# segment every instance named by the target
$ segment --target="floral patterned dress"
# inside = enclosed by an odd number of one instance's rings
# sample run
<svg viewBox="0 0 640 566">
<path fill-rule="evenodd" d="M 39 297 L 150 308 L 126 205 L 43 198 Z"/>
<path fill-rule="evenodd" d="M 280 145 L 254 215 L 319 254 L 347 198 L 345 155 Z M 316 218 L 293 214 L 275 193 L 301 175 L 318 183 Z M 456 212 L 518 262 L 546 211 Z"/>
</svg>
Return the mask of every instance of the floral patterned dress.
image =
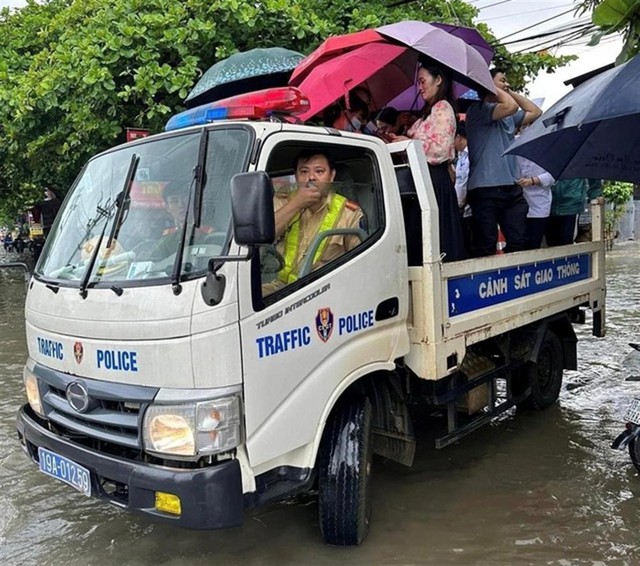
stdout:
<svg viewBox="0 0 640 566">
<path fill-rule="evenodd" d="M 454 140 L 456 128 L 455 114 L 451 105 L 445 100 L 441 100 L 433 106 L 429 115 L 425 118 L 420 119 L 414 123 L 407 133 L 408 137 L 422 142 L 424 152 L 430 165 L 434 165 L 453 161 L 455 154 Z"/>
<path fill-rule="evenodd" d="M 465 248 L 462 222 L 453 181 L 449 172 L 449 166 L 455 156 L 454 140 L 456 128 L 456 120 L 454 111 L 450 103 L 445 100 L 441 100 L 434 104 L 429 114 L 415 123 L 407 133 L 408 137 L 421 142 L 429 166 L 431 178 L 439 211 L 440 250 L 443 255 L 443 261 L 455 261 L 465 259 L 468 255 Z"/>
</svg>

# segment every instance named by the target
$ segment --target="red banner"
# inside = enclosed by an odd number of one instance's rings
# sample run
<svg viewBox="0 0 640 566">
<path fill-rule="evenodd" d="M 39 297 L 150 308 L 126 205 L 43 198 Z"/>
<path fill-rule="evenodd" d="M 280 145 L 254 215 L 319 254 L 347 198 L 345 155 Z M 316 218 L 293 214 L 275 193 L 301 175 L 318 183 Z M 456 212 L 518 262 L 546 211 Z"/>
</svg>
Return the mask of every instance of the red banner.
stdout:
<svg viewBox="0 0 640 566">
<path fill-rule="evenodd" d="M 150 135 L 149 130 L 144 129 L 130 128 L 126 128 L 126 141 L 129 142 L 137 139 L 146 137 Z"/>
</svg>

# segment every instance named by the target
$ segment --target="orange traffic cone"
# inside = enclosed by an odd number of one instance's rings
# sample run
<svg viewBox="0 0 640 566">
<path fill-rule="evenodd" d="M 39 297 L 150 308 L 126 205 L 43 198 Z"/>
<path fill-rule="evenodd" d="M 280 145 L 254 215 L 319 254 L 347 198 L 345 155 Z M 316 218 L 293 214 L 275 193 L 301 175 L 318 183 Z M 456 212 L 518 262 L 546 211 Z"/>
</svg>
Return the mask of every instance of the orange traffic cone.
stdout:
<svg viewBox="0 0 640 566">
<path fill-rule="evenodd" d="M 498 234 L 496 248 L 496 254 L 504 254 L 504 249 L 506 246 L 506 240 L 500 228 L 498 228 Z"/>
</svg>

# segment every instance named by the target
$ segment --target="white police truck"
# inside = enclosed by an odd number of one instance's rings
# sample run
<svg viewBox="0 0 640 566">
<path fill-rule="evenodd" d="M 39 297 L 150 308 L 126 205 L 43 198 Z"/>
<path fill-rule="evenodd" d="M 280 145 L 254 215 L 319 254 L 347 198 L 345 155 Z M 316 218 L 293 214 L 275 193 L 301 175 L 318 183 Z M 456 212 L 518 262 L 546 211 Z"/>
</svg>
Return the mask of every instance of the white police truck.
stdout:
<svg viewBox="0 0 640 566">
<path fill-rule="evenodd" d="M 576 369 L 577 349 L 573 323 L 585 322 L 588 309 L 596 336 L 604 335 L 605 277 L 602 209 L 593 204 L 594 242 L 445 263 L 440 253 L 437 207 L 426 161 L 418 142 L 385 143 L 376 137 L 296 123 L 290 116 L 307 104 L 299 92 L 288 88 L 253 93 L 190 110 L 171 118 L 163 133 L 118 146 L 89 160 L 71 188 L 29 283 L 25 310 L 29 357 L 23 373 L 28 402 L 19 411 L 16 428 L 25 451 L 42 472 L 88 495 L 161 521 L 188 528 L 211 529 L 241 525 L 246 509 L 317 490 L 321 532 L 327 544 L 358 545 L 367 533 L 370 517 L 370 480 L 373 454 L 411 466 L 416 442 L 411 422 L 426 408 L 442 411 L 443 429 L 435 444 L 444 448 L 514 406 L 542 409 L 558 400 L 564 368 Z M 294 158 L 301 150 L 327 150 L 336 161 L 335 190 L 360 205 L 366 221 L 355 231 L 361 244 L 317 270 L 307 261 L 288 285 L 271 285 L 283 268 L 283 259 L 274 246 L 274 192 L 291 185 Z M 354 229 L 320 232 L 310 244 L 310 258 L 326 238 L 353 235 Z"/>
</svg>

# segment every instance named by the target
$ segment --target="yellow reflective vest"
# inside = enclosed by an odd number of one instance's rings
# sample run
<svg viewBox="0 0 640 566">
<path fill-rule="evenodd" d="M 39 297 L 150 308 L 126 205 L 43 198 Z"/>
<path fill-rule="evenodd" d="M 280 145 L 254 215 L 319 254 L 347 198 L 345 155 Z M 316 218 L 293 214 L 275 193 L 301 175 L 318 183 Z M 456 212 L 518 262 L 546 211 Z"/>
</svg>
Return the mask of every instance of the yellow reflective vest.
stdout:
<svg viewBox="0 0 640 566">
<path fill-rule="evenodd" d="M 284 244 L 284 266 L 278 275 L 279 279 L 285 283 L 290 284 L 297 280 L 297 265 L 295 265 L 300 241 L 300 224 L 299 219 L 291 224 L 286 234 Z M 346 198 L 338 194 L 334 194 L 318 229 L 314 235 L 334 228 L 340 217 L 347 200 Z M 313 264 L 317 263 L 320 259 L 327 245 L 329 238 L 323 238 L 314 255 Z"/>
</svg>

